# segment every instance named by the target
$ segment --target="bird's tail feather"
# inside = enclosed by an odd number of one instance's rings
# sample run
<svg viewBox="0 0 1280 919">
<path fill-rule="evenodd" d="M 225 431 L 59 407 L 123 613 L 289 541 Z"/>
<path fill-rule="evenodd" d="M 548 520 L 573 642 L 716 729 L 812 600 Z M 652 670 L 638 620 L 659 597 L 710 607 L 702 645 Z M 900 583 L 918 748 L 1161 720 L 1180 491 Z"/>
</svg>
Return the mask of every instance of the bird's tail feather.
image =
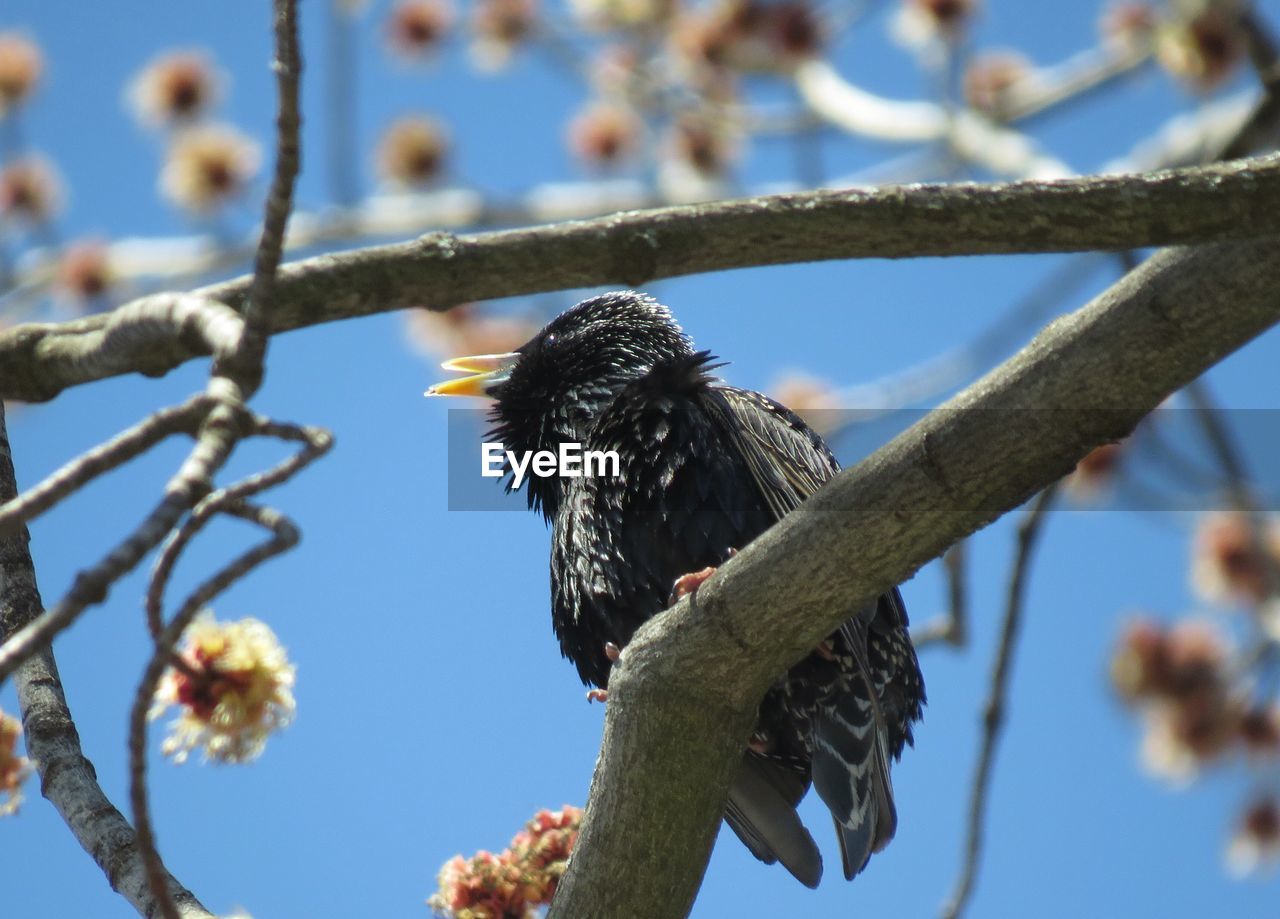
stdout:
<svg viewBox="0 0 1280 919">
<path fill-rule="evenodd" d="M 886 733 L 873 696 L 864 691 L 845 693 L 820 710 L 813 727 L 813 784 L 834 817 L 841 847 L 845 877 L 850 880 L 864 868 L 872 854 L 884 848 L 894 836 L 897 820 L 891 784 Z"/>
<path fill-rule="evenodd" d="M 810 888 L 816 888 L 822 875 L 822 859 L 816 844 L 796 813 L 795 806 L 804 793 L 806 784 L 803 778 L 784 775 L 781 767 L 747 752 L 732 785 L 726 807 L 725 820 L 738 837 L 757 858 L 769 865 L 780 861 L 794 877 Z"/>
</svg>

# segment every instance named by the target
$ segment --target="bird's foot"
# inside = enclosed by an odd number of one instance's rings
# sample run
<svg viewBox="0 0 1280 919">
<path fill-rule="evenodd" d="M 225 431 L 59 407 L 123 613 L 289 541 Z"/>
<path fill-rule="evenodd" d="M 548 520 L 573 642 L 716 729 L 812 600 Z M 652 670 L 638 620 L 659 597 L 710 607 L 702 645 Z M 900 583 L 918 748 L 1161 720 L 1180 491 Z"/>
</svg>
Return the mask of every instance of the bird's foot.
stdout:
<svg viewBox="0 0 1280 919">
<path fill-rule="evenodd" d="M 836 657 L 834 651 L 834 646 L 831 639 L 825 639 L 816 647 L 815 652 L 819 656 L 828 661 L 835 661 Z"/>
<path fill-rule="evenodd" d="M 685 574 L 675 580 L 668 602 L 668 607 L 673 606 L 685 596 L 696 593 L 697 589 L 718 570 L 717 566 L 708 566 L 698 571 Z M 732 558 L 737 554 L 737 550 L 730 547 L 727 551 L 727 557 Z"/>
<path fill-rule="evenodd" d="M 699 586 L 714 574 L 718 569 L 714 566 L 709 566 L 698 571 L 685 574 L 675 580 L 668 602 L 668 606 L 674 606 L 679 600 L 688 595 L 696 593 Z"/>
<path fill-rule="evenodd" d="M 620 648 L 612 642 L 605 642 L 603 650 L 607 659 L 613 664 L 617 664 L 621 658 L 622 652 Z M 591 689 L 586 694 L 587 702 L 599 702 L 604 703 L 608 701 L 609 693 L 607 689 Z"/>
<path fill-rule="evenodd" d="M 763 731 L 756 731 L 751 736 L 748 743 L 749 749 L 760 754 L 766 754 L 772 750 L 772 744 L 768 734 Z"/>
</svg>

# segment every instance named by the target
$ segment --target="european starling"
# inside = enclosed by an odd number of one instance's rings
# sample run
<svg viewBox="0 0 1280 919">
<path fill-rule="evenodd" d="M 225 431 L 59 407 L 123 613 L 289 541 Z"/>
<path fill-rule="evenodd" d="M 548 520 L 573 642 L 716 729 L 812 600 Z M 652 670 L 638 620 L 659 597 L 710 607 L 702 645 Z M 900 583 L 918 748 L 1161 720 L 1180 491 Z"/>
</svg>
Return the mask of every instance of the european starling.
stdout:
<svg viewBox="0 0 1280 919">
<path fill-rule="evenodd" d="M 708 352 L 696 350 L 665 307 L 640 293 L 624 291 L 589 298 L 560 315 L 514 353 L 455 359 L 443 366 L 474 374 L 432 387 L 427 394 L 488 396 L 494 399 L 492 435 L 510 452 L 554 450 L 569 442 L 586 450 L 617 451 L 620 475 L 527 477 L 527 503 L 552 523 L 551 590 L 553 626 L 562 650 L 587 685 L 605 688 L 613 661 L 641 623 L 666 608 L 673 583 L 686 590 L 790 511 L 836 473 L 839 465 L 822 439 L 794 413 L 760 393 L 727 386 L 711 374 L 719 366 Z M 900 593 L 895 588 L 849 619 L 772 687 L 760 705 L 757 724 L 726 804 L 725 820 L 751 851 L 765 863 L 780 861 L 806 886 L 816 886 L 822 874 L 822 856 L 794 810 L 812 782 L 834 817 L 846 878 L 851 879 L 891 840 L 897 828 L 889 765 L 912 740 L 912 723 L 920 719 L 925 693 Z"/>
</svg>

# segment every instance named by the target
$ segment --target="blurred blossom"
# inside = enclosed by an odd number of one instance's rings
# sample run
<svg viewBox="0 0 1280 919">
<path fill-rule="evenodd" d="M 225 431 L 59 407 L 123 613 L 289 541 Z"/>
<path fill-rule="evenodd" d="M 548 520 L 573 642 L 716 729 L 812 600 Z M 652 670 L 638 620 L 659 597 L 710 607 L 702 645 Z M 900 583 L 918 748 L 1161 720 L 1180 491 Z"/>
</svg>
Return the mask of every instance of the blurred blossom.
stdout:
<svg viewBox="0 0 1280 919">
<path fill-rule="evenodd" d="M 1160 20 L 1160 15 L 1153 5 L 1140 2 L 1121 2 L 1112 4 L 1105 9 L 1099 21 L 1099 30 L 1105 43 L 1116 52 L 1129 53 L 1150 45 Z"/>
<path fill-rule="evenodd" d="M 1142 748 L 1143 763 L 1152 774 L 1181 785 L 1189 782 L 1205 767 L 1230 751 L 1237 734 L 1239 710 L 1226 696 L 1206 695 L 1151 708 L 1146 713 L 1146 732 Z"/>
<path fill-rule="evenodd" d="M 1239 602 L 1257 604 L 1267 597 L 1273 569 L 1280 570 L 1280 529 L 1272 520 L 1263 524 L 1264 532 L 1255 535 L 1248 515 L 1233 511 L 1212 513 L 1203 517 L 1197 529 L 1192 550 L 1191 582 L 1198 595 L 1211 602 Z"/>
<path fill-rule="evenodd" d="M 1273 796 L 1268 795 L 1253 802 L 1242 815 L 1226 853 L 1228 866 L 1232 873 L 1241 876 L 1266 869 L 1273 870 L 1280 864 L 1280 802 Z"/>
<path fill-rule="evenodd" d="M 206 213 L 216 209 L 243 192 L 260 167 L 260 148 L 256 142 L 230 126 L 211 125 L 190 128 L 175 136 L 169 148 L 160 179 L 160 188 L 163 195 L 179 207 L 195 213 Z"/>
<path fill-rule="evenodd" d="M 952 42 L 959 39 L 978 12 L 979 0 L 902 0 L 891 26 L 892 35 L 906 47 L 921 47 L 940 41 Z"/>
<path fill-rule="evenodd" d="M 784 67 L 816 56 L 822 51 L 824 42 L 823 30 L 812 6 L 803 0 L 789 0 L 770 4 L 766 10 L 764 29 L 765 43 Z"/>
<path fill-rule="evenodd" d="M 605 44 L 596 51 L 590 62 L 591 83 L 601 95 L 609 97 L 626 96 L 641 74 L 642 60 L 638 50 L 633 44 L 623 43 Z"/>
<path fill-rule="evenodd" d="M 515 861 L 521 868 L 525 897 L 534 903 L 550 903 L 560 879 L 566 869 L 568 860 L 579 835 L 583 810 L 566 804 L 560 811 L 540 810 L 513 839 L 509 849 Z"/>
<path fill-rule="evenodd" d="M 179 656 L 182 666 L 168 668 L 160 682 L 149 718 L 156 718 L 172 705 L 180 710 L 161 749 L 181 764 L 193 749 L 202 748 L 206 759 L 221 762 L 244 763 L 259 757 L 270 733 L 283 729 L 291 721 L 296 707 L 292 693 L 295 672 L 271 628 L 254 618 L 220 623 L 204 612 L 187 629 Z"/>
<path fill-rule="evenodd" d="M 760 0 L 724 0 L 709 10 L 687 13 L 678 19 L 672 33 L 672 39 L 677 49 L 694 68 L 726 68 L 755 72 L 774 72 L 787 69 L 822 52 L 825 41 L 823 27 L 812 5 L 806 0 L 777 0 L 771 3 Z"/>
<path fill-rule="evenodd" d="M 739 152 L 738 135 L 724 119 L 693 113 L 688 113 L 677 118 L 670 129 L 669 144 L 670 152 L 674 158 L 692 168 L 694 172 L 704 177 L 719 177 L 725 173 Z"/>
<path fill-rule="evenodd" d="M 1156 43 L 1156 59 L 1171 74 L 1198 92 L 1208 92 L 1222 84 L 1232 76 L 1246 55 L 1246 42 L 1235 15 L 1219 6 L 1209 6 L 1193 16 L 1168 23 L 1159 30 Z"/>
<path fill-rule="evenodd" d="M 410 341 L 419 351 L 431 357 L 451 357 L 463 355 L 507 353 L 524 344 L 539 330 L 541 324 L 529 318 L 483 315 L 472 305 L 463 305 L 443 312 L 424 309 L 405 310 L 406 331 Z"/>
<path fill-rule="evenodd" d="M 472 9 L 471 25 L 474 38 L 471 48 L 472 56 L 477 65 L 486 70 L 495 70 L 506 65 L 516 47 L 528 40 L 534 32 L 537 24 L 537 12 L 536 0 L 475 0 Z"/>
<path fill-rule="evenodd" d="M 1030 61 L 1018 51 L 987 51 L 974 56 L 964 74 L 963 89 L 966 101 L 972 107 L 999 118 L 1007 106 L 1011 90 L 1028 78 L 1034 72 Z"/>
<path fill-rule="evenodd" d="M 381 177 L 394 185 L 411 188 L 426 186 L 437 179 L 443 170 L 449 150 L 448 132 L 438 120 L 419 115 L 403 117 L 392 123 L 381 138 L 377 151 L 377 168 Z"/>
<path fill-rule="evenodd" d="M 514 838 L 510 847 L 497 855 L 483 850 L 467 860 L 457 855 L 443 866 L 438 876 L 439 890 L 427 902 L 437 914 L 462 919 L 531 919 L 537 915 L 536 907 L 550 903 L 578 836 L 582 817 L 582 809 L 566 806 L 560 811 L 540 810 Z"/>
<path fill-rule="evenodd" d="M 1161 693 L 1171 698 L 1182 701 L 1222 694 L 1226 679 L 1226 669 L 1229 653 L 1227 642 L 1220 631 L 1210 622 L 1197 620 L 1184 620 L 1171 627 L 1166 638 L 1167 667 L 1164 684 L 1160 688 Z"/>
<path fill-rule="evenodd" d="M 0 119 L 12 108 L 22 104 L 31 96 L 42 74 L 43 62 L 39 47 L 31 40 L 17 33 L 5 32 L 0 34 Z"/>
<path fill-rule="evenodd" d="M 604 28 L 634 28 L 664 24 L 671 18 L 676 6 L 675 0 L 569 0 L 569 6 L 577 17 L 589 27 Z"/>
<path fill-rule="evenodd" d="M 840 407 L 836 400 L 837 390 L 827 381 L 798 372 L 791 372 L 777 379 L 769 389 L 770 396 L 800 416 L 812 427 L 824 434 L 828 433 L 836 412 Z"/>
<path fill-rule="evenodd" d="M 59 258 L 54 286 L 60 298 L 81 305 L 93 302 L 107 292 L 113 282 L 108 245 L 102 241 L 90 239 L 75 241 L 66 246 Z"/>
<path fill-rule="evenodd" d="M 167 53 L 152 60 L 130 83 L 127 92 L 127 101 L 135 116 L 144 125 L 150 127 L 167 127 L 190 122 L 202 117 L 217 103 L 226 77 L 216 70 L 209 54 L 201 49 Z"/>
<path fill-rule="evenodd" d="M 1240 739 L 1246 752 L 1255 758 L 1272 758 L 1280 754 L 1280 709 L 1273 702 L 1248 708 L 1241 716 L 1238 727 Z"/>
<path fill-rule="evenodd" d="M 1113 683 L 1121 696 L 1131 702 L 1159 700 L 1181 702 L 1202 697 L 1223 695 L 1226 680 L 1225 674 L 1229 649 L 1220 632 L 1208 622 L 1195 620 L 1179 622 L 1167 631 L 1157 622 L 1148 618 L 1133 620 L 1126 628 L 1112 658 L 1111 673 Z"/>
<path fill-rule="evenodd" d="M 386 32 L 388 44 L 402 59 L 416 61 L 427 58 L 436 52 L 454 22 L 454 10 L 449 0 L 401 0 L 393 9 L 388 17 Z"/>
<path fill-rule="evenodd" d="M 1111 661 L 1110 672 L 1113 685 L 1122 698 L 1130 702 L 1144 700 L 1164 694 L 1169 683 L 1169 649 L 1165 631 L 1160 624 L 1149 618 L 1132 620 L 1126 627 Z"/>
<path fill-rule="evenodd" d="M 728 2 L 706 11 L 689 11 L 679 16 L 672 30 L 672 40 L 677 50 L 695 67 L 730 67 L 738 57 L 737 46 L 746 39 L 747 33 L 744 15 L 749 8 L 748 4 L 741 2 Z"/>
<path fill-rule="evenodd" d="M 575 156 L 589 167 L 612 167 L 630 158 L 637 150 L 644 128 L 643 122 L 631 108 L 620 104 L 599 102 L 590 104 L 572 119 L 568 129 L 568 143 Z"/>
<path fill-rule="evenodd" d="M 1080 460 L 1074 471 L 1064 479 L 1064 483 L 1069 492 L 1078 500 L 1084 501 L 1096 499 L 1114 482 L 1122 459 L 1123 446 L 1120 442 L 1098 446 Z"/>
<path fill-rule="evenodd" d="M 16 812 L 22 801 L 21 785 L 31 772 L 31 763 L 27 758 L 17 753 L 17 742 L 22 733 L 21 725 L 18 719 L 0 710 L 0 817 Z"/>
<path fill-rule="evenodd" d="M 61 205 L 63 197 L 62 183 L 52 163 L 43 157 L 36 155 L 27 155 L 11 162 L 0 171 L 0 220 L 23 224 L 34 225 L 44 223 L 54 216 Z"/>
</svg>

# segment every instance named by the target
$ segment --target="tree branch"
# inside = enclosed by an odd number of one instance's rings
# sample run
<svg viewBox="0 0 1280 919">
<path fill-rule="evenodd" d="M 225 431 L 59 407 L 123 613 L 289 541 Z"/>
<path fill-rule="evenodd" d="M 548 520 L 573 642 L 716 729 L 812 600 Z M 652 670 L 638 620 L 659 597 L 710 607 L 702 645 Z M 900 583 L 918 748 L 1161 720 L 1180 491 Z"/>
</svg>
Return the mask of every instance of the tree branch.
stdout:
<svg viewBox="0 0 1280 919">
<path fill-rule="evenodd" d="M 924 185 L 800 193 L 622 213 L 596 219 L 469 235 L 433 233 L 412 241 L 311 258 L 281 267 L 271 319 L 274 333 L 411 306 L 445 309 L 469 301 L 607 284 L 639 285 L 655 279 L 742 267 L 843 259 L 1103 250 L 1248 239 L 1280 232 L 1280 154 L 1251 160 L 1151 173 L 995 184 Z M 156 375 L 209 352 L 205 342 L 170 339 L 82 367 L 83 354 L 103 348 L 102 336 L 129 303 L 113 312 L 63 324 L 25 324 L 0 334 L 0 398 L 45 401 L 69 386 L 132 371 Z M 253 281 L 248 276 L 200 289 L 198 295 L 242 309 Z"/>
<path fill-rule="evenodd" d="M 75 836 L 107 876 L 110 885 L 144 916 L 155 916 L 159 908 L 150 891 L 134 831 L 97 782 L 94 766 L 84 755 L 65 697 L 52 649 L 46 648 L 30 656 L 17 668 L 15 681 L 23 719 L 27 748 L 40 773 L 42 794 L 55 806 Z M 0 536 L 0 640 L 38 618 L 42 606 L 25 528 L 19 527 Z M 214 918 L 187 889 L 167 874 L 163 876 L 171 899 L 182 917 L 209 919 Z M 12 499 L 17 493 L 12 459 L 0 404 L 0 499 Z"/>
<path fill-rule="evenodd" d="M 943 919 L 957 919 L 963 913 L 973 889 L 980 863 L 987 801 L 999 735 L 1004 723 L 1009 678 L 1024 608 L 1026 587 L 1032 553 L 1059 486 L 1056 481 L 1043 490 L 1018 527 L 1016 551 L 1009 583 L 1004 617 L 987 700 L 983 710 L 981 747 L 973 779 L 963 861 L 954 893 L 942 912 Z"/>
<path fill-rule="evenodd" d="M 1280 320 L 1280 241 L 1160 252 L 1080 311 L 1053 322 L 1025 349 L 826 487 L 724 565 L 698 592 L 640 628 L 611 674 L 603 747 L 592 783 L 586 823 L 551 910 L 552 919 L 593 915 L 664 917 L 685 915 L 692 904 L 758 700 L 775 678 L 834 629 L 849 609 L 859 608 L 961 539 L 1064 475 L 1091 448 L 1123 437 L 1165 397 Z"/>
</svg>

